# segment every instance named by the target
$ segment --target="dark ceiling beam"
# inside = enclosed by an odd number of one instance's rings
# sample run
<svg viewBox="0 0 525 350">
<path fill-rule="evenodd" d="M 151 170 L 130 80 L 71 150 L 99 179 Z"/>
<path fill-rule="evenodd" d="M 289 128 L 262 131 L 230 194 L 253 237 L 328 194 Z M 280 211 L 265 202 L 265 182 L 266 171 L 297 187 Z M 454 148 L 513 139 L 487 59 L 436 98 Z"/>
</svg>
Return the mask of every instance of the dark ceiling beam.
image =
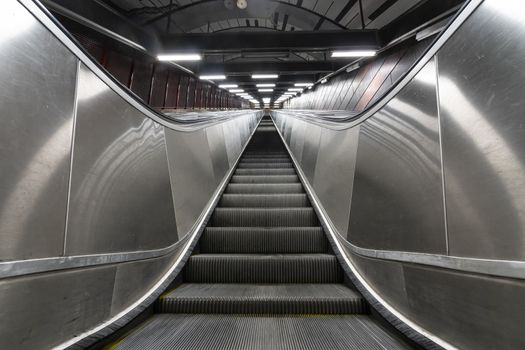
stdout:
<svg viewBox="0 0 525 350">
<path fill-rule="evenodd" d="M 211 2 L 220 1 L 222 2 L 224 0 L 203 0 L 181 6 L 174 9 L 169 10 L 144 22 L 143 25 L 149 25 L 158 21 L 177 12 L 196 6 Z M 329 22 L 341 29 L 346 30 L 347 28 L 342 25 L 337 21 L 335 21 L 321 14 L 307 8 L 301 6 L 302 2 L 298 4 L 289 3 L 281 0 L 268 0 L 268 1 L 281 4 L 287 6 L 291 7 L 296 8 L 302 11 L 307 12 L 321 18 L 325 21 Z"/>
<path fill-rule="evenodd" d="M 277 73 L 281 75 L 305 74 L 312 73 L 331 72 L 340 68 L 347 62 L 317 61 L 306 62 L 250 62 L 228 63 L 201 63 L 198 70 L 202 74 L 214 74 L 223 73 L 229 75 L 246 75 L 254 73 Z"/>
<path fill-rule="evenodd" d="M 218 52 L 280 49 L 301 51 L 331 49 L 379 49 L 377 30 L 353 30 L 351 31 L 309 31 L 287 32 L 272 32 L 202 33 L 174 34 L 163 36 L 161 39 L 164 51 L 197 51 Z"/>
</svg>

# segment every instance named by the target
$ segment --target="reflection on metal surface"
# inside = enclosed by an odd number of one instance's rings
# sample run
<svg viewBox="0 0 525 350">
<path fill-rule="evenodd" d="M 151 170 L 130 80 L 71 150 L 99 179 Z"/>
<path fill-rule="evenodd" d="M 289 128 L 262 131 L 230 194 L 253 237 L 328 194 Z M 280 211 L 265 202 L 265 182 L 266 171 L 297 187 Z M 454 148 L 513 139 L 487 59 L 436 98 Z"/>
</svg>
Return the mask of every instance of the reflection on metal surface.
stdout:
<svg viewBox="0 0 525 350">
<path fill-rule="evenodd" d="M 14 0 L 9 0 L 2 3 L 3 8 L 0 14 L 0 55 L 0 105 L 2 112 L 0 123 L 0 168 L 2 173 L 0 187 L 0 260 L 16 260 L 61 255 L 66 205 L 76 78 L 77 62 L 43 27 Z M 20 104 L 22 96 L 25 100 Z"/>
<path fill-rule="evenodd" d="M 523 98 L 523 68 L 525 64 L 523 53 L 525 46 L 523 39 L 525 32 L 523 3 L 519 1 L 507 1 L 504 6 L 495 1 L 486 1 L 458 32 L 458 37 L 450 40 L 439 54 L 440 109 L 442 120 L 444 166 L 447 199 L 450 251 L 452 255 L 515 260 L 525 259 L 525 133 L 523 127 L 523 112 L 525 105 Z"/>
<path fill-rule="evenodd" d="M 434 64 L 431 60 L 418 74 L 412 83 L 408 84 L 402 92 L 375 115 L 361 124 L 351 212 L 348 240 L 358 246 L 383 250 L 410 251 L 446 254 L 446 235 L 442 195 L 441 166 L 436 91 L 436 77 Z M 325 206 L 331 214 L 330 208 Z"/>
<path fill-rule="evenodd" d="M 156 249 L 168 246 L 177 241 L 177 236 L 166 156 L 163 128 L 151 120 L 144 117 L 122 100 L 83 66 L 79 74 L 78 92 L 79 100 L 77 109 L 68 220 L 66 235 L 66 255 L 94 254 L 138 250 Z M 92 91 L 97 91 L 98 95 L 93 95 Z M 89 94 L 89 99 L 82 98 Z"/>
</svg>

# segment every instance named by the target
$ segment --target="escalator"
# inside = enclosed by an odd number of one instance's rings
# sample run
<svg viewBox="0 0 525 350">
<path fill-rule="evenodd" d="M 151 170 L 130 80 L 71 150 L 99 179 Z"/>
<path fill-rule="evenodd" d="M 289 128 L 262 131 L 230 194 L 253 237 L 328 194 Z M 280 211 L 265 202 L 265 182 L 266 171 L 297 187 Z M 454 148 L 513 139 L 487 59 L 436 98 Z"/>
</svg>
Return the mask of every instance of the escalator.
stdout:
<svg viewBox="0 0 525 350">
<path fill-rule="evenodd" d="M 244 153 L 198 244 L 185 267 L 180 281 L 160 297 L 155 306 L 155 314 L 111 345 L 110 349 L 402 349 L 413 348 L 412 344 L 397 333 L 384 327 L 370 312 L 370 307 L 362 296 L 348 283 L 323 231 L 290 159 L 271 119 L 264 117 Z"/>
</svg>

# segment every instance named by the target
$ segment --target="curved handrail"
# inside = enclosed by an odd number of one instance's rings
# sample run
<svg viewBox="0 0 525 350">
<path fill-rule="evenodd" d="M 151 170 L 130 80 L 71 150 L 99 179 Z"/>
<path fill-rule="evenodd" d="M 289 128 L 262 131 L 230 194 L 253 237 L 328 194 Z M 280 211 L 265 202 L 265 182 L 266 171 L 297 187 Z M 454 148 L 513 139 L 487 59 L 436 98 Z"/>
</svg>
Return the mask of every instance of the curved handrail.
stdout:
<svg viewBox="0 0 525 350">
<path fill-rule="evenodd" d="M 143 102 L 138 96 L 129 91 L 126 87 L 107 72 L 78 42 L 48 10 L 39 0 L 17 0 L 48 30 L 82 63 L 87 67 L 111 89 L 127 102 L 141 112 L 147 117 L 168 128 L 176 130 L 186 132 L 192 131 L 206 127 L 240 115 L 244 113 L 253 112 L 253 110 L 207 111 L 203 113 L 199 112 L 175 112 L 168 114 L 159 113 L 151 107 Z M 189 114 L 197 117 L 188 118 Z"/>
<path fill-rule="evenodd" d="M 362 123 L 371 117 L 395 97 L 406 86 L 407 86 L 416 75 L 434 56 L 483 1 L 484 0 L 468 0 L 450 22 L 448 26 L 436 37 L 431 45 L 426 50 L 419 60 L 414 63 L 402 76 L 396 83 L 391 86 L 383 96 L 362 112 L 355 112 L 342 110 L 328 111 L 284 109 L 272 112 L 272 113 L 287 114 L 303 119 L 330 129 L 339 130 L 348 129 Z"/>
</svg>

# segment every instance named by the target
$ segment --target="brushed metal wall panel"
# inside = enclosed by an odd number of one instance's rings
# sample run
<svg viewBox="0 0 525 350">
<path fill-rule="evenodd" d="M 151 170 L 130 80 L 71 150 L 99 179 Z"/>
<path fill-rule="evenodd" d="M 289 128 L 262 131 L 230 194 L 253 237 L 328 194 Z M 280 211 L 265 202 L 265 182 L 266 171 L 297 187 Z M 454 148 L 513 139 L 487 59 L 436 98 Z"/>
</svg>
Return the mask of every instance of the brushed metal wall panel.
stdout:
<svg viewBox="0 0 525 350">
<path fill-rule="evenodd" d="M 294 155 L 299 162 L 302 162 L 302 158 L 305 139 L 305 133 L 306 123 L 298 119 L 294 124 L 294 130 L 292 130 L 291 138 L 290 147 Z"/>
<path fill-rule="evenodd" d="M 166 137 L 172 189 L 179 238 L 184 237 L 194 225 L 197 219 L 201 214 L 216 188 L 212 161 L 205 129 L 200 129 L 194 132 L 178 132 L 170 129 L 166 129 Z M 233 131 L 229 137 L 232 137 Z"/>
<path fill-rule="evenodd" d="M 302 158 L 301 167 L 310 184 L 313 184 L 315 171 L 318 158 L 319 148 L 321 136 L 322 128 L 314 124 L 310 124 L 305 128 L 304 145 L 303 156 Z"/>
<path fill-rule="evenodd" d="M 33 275 L 25 277 L 4 280 L 0 281 L 0 342 L 0 348 L 5 349 L 29 350 L 38 349 L 49 349 L 99 324 L 110 316 L 110 312 L 115 274 L 115 266 L 101 268 L 81 269 L 65 272 Z"/>
<path fill-rule="evenodd" d="M 436 92 L 436 72 L 434 62 L 430 61 L 406 87 L 401 93 L 371 118 L 361 124 L 351 212 L 350 216 L 349 241 L 361 247 L 377 249 L 424 252 L 429 253 L 446 253 L 446 241 L 438 122 Z"/>
<path fill-rule="evenodd" d="M 231 120 L 222 124 L 225 143 L 226 148 L 230 167 L 232 167 L 236 161 L 237 157 L 241 150 L 242 145 L 241 144 L 241 139 L 237 129 L 236 128 L 236 124 L 235 120 Z"/>
<path fill-rule="evenodd" d="M 177 236 L 165 148 L 164 129 L 150 119 L 144 117 L 112 91 L 91 72 L 82 66 L 79 78 L 77 116 L 66 243 L 66 254 L 71 255 L 140 250 L 161 248 L 177 242 Z"/>
<path fill-rule="evenodd" d="M 229 161 L 224 138 L 223 125 L 217 124 L 206 129 L 206 134 L 212 162 L 214 174 L 215 182 L 216 187 L 224 177 L 230 167 Z"/>
<path fill-rule="evenodd" d="M 459 349 L 521 349 L 525 347 L 525 337 L 523 337 L 523 325 L 525 321 L 525 307 L 523 303 L 523 296 L 525 292 L 525 282 L 521 280 L 491 277 L 437 268 L 365 258 L 354 255 L 350 258 L 366 278 L 367 282 L 389 303 L 410 320 Z"/>
<path fill-rule="evenodd" d="M 62 255 L 63 245 L 73 123 L 77 60 L 15 0 L 2 1 L 0 20 L 3 26 L 0 38 L 0 107 L 2 114 L 0 121 L 0 167 L 1 171 L 0 192 L 0 261 L 17 260 Z"/>
<path fill-rule="evenodd" d="M 351 202 L 357 149 L 359 136 L 359 126 L 350 129 L 339 131 L 328 129 L 323 129 L 321 135 L 313 184 L 314 189 L 322 204 L 336 228 L 343 236 L 347 235 Z"/>
<path fill-rule="evenodd" d="M 525 13 L 517 2 L 511 2 L 505 7 L 495 1 L 485 1 L 460 29 L 456 36 L 447 43 L 439 54 L 439 77 L 440 109 L 442 118 L 443 150 L 450 249 L 452 255 L 500 259 L 525 260 L 525 100 L 523 96 L 524 87 L 525 47 Z"/>
</svg>

